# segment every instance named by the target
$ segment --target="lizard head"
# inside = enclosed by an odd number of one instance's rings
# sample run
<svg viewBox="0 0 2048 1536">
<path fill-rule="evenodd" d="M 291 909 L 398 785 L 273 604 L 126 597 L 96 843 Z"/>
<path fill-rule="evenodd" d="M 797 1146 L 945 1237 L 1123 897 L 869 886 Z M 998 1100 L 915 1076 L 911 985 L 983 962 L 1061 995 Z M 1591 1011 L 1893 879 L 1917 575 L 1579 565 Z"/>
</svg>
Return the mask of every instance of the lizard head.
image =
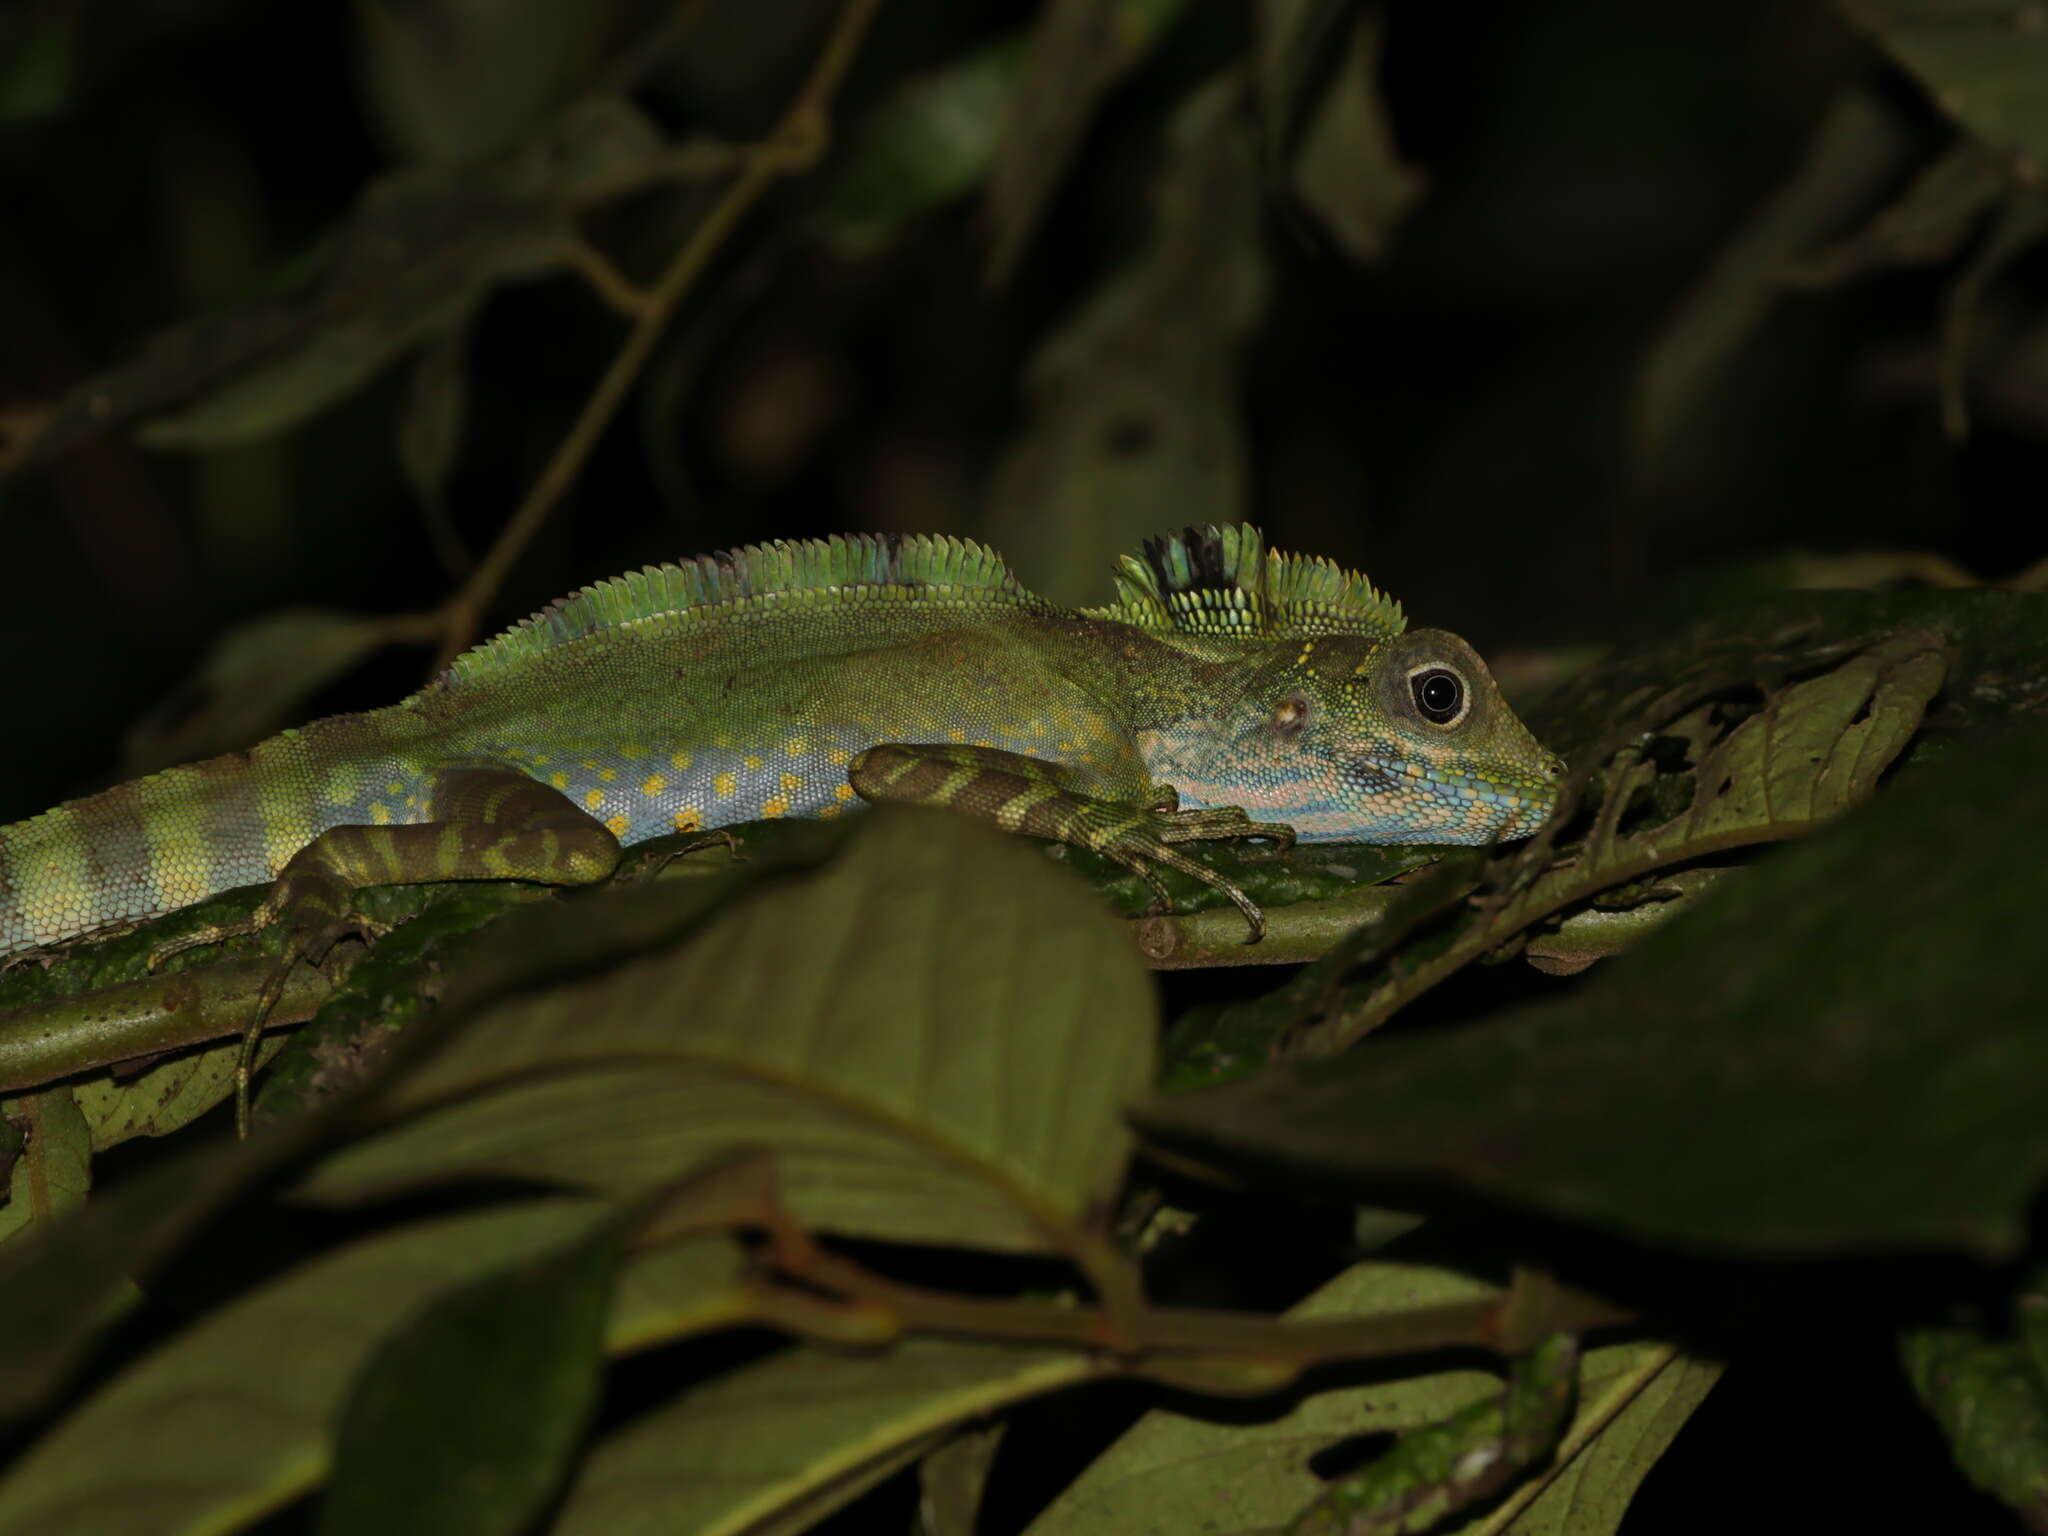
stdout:
<svg viewBox="0 0 2048 1536">
<path fill-rule="evenodd" d="M 1442 630 L 1414 630 L 1390 638 L 1334 635 L 1285 642 L 1280 655 L 1260 669 L 1209 751 L 1158 764 L 1159 776 L 1183 791 L 1183 804 L 1242 805 L 1256 818 L 1288 822 L 1304 841 L 1477 844 L 1532 834 L 1554 807 L 1564 767 L 1511 712 L 1485 665 L 1466 642 Z"/>
</svg>

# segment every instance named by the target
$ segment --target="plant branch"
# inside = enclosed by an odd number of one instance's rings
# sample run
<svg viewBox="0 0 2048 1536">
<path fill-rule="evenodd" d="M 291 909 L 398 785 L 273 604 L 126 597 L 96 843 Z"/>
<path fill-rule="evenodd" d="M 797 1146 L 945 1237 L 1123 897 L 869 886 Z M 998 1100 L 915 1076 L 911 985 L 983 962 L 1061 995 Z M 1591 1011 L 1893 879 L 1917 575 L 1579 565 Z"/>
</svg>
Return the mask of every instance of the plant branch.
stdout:
<svg viewBox="0 0 2048 1536">
<path fill-rule="evenodd" d="M 442 645 L 431 671 L 438 673 L 474 641 L 481 617 L 504 580 L 574 480 L 651 355 L 676 309 L 733 231 L 777 178 L 809 169 L 821 157 L 828 135 L 830 105 L 879 7 L 880 0 L 848 0 L 814 66 L 764 145 L 746 157 L 739 175 L 692 232 L 648 295 L 627 337 L 557 449 L 477 570 L 441 611 Z"/>
</svg>

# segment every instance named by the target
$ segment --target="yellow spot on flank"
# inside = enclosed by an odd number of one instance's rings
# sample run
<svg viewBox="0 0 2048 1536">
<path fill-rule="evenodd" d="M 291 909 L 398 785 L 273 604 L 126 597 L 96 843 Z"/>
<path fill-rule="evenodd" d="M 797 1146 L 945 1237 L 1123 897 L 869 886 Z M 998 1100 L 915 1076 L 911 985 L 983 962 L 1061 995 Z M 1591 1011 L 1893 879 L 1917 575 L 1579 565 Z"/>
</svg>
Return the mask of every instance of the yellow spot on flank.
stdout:
<svg viewBox="0 0 2048 1536">
<path fill-rule="evenodd" d="M 701 811 L 693 807 L 675 811 L 672 818 L 675 831 L 686 832 L 701 830 L 704 822 Z"/>
<path fill-rule="evenodd" d="M 744 767 L 750 770 L 757 770 L 763 766 L 763 760 L 760 756 L 753 754 L 747 754 L 742 759 Z"/>
<path fill-rule="evenodd" d="M 610 832 L 616 837 L 624 837 L 630 824 L 624 815 L 614 815 L 606 820 L 605 825 Z"/>
<path fill-rule="evenodd" d="M 418 796 L 409 795 L 405 797 L 403 804 L 406 811 L 416 811 L 419 807 Z"/>
<path fill-rule="evenodd" d="M 593 811 L 601 808 L 604 803 L 604 796 L 602 791 L 593 788 L 585 794 L 583 801 L 586 808 Z"/>
<path fill-rule="evenodd" d="M 735 793 L 737 785 L 736 775 L 731 772 L 722 772 L 715 776 L 713 782 L 713 787 L 716 794 L 721 797 L 729 796 Z"/>
<path fill-rule="evenodd" d="M 567 790 L 567 777 L 565 773 L 557 771 L 549 776 L 549 783 L 558 790 Z"/>
<path fill-rule="evenodd" d="M 834 794 L 836 799 L 842 802 L 852 801 L 855 797 L 855 791 L 850 784 L 843 783 L 835 787 Z"/>
<path fill-rule="evenodd" d="M 980 738 L 971 743 L 979 748 L 988 749 L 992 749 L 995 744 L 992 738 Z"/>
<path fill-rule="evenodd" d="M 532 756 L 531 761 L 534 767 L 546 767 L 551 760 L 548 756 L 544 754 L 537 753 Z"/>
<path fill-rule="evenodd" d="M 593 759 L 583 759 L 581 765 L 586 771 L 595 772 L 599 770 L 599 765 L 597 761 Z"/>
<path fill-rule="evenodd" d="M 780 777 L 781 787 L 786 791 L 794 792 L 801 787 L 802 781 L 800 777 L 793 773 L 783 773 Z"/>
<path fill-rule="evenodd" d="M 617 770 L 609 767 L 605 767 L 597 769 L 598 777 L 605 782 L 615 782 L 618 776 Z"/>
<path fill-rule="evenodd" d="M 814 813 L 817 819 L 831 819 L 839 815 L 839 807 L 835 805 L 827 805 L 821 807 Z"/>
<path fill-rule="evenodd" d="M 809 748 L 809 744 L 804 738 L 794 737 L 785 742 L 783 749 L 786 755 L 793 757 L 802 756 Z"/>
<path fill-rule="evenodd" d="M 392 819 L 390 809 L 386 804 L 380 801 L 372 804 L 369 808 L 372 823 L 380 826 L 389 824 Z"/>
<path fill-rule="evenodd" d="M 693 760 L 692 756 L 688 751 L 678 750 L 671 754 L 670 760 L 673 767 L 679 771 L 686 771 L 692 766 Z"/>
<path fill-rule="evenodd" d="M 828 750 L 827 755 L 828 762 L 835 766 L 846 766 L 850 760 L 851 753 L 846 749 L 834 747 Z"/>
<path fill-rule="evenodd" d="M 1045 721 L 1035 718 L 1031 723 L 1031 733 L 1036 738 L 1044 738 L 1048 733 L 1048 728 Z"/>
<path fill-rule="evenodd" d="M 401 781 L 395 779 L 388 782 L 386 788 L 386 794 L 395 797 L 401 795 L 404 787 Z"/>
<path fill-rule="evenodd" d="M 765 818 L 773 818 L 780 817 L 786 814 L 789 808 L 789 803 L 785 798 L 779 796 L 768 799 L 760 806 L 760 815 Z"/>
<path fill-rule="evenodd" d="M 965 740 L 965 734 L 963 730 L 956 728 L 948 729 L 947 736 L 953 742 L 962 744 Z"/>
<path fill-rule="evenodd" d="M 330 771 L 326 782 L 324 798 L 329 805 L 338 807 L 350 805 L 356 800 L 358 791 L 358 772 L 353 766 L 339 765 Z"/>
<path fill-rule="evenodd" d="M 653 774 L 646 778 L 640 786 L 642 793 L 648 796 L 659 796 L 667 787 L 667 780 L 661 774 Z"/>
</svg>

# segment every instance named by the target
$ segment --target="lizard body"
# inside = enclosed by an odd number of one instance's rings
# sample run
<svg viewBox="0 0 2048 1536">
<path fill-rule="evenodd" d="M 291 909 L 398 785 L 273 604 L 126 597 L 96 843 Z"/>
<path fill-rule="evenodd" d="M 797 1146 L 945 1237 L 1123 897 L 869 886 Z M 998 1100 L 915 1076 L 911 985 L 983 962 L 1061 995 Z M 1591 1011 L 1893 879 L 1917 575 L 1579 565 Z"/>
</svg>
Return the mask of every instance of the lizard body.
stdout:
<svg viewBox="0 0 2048 1536">
<path fill-rule="evenodd" d="M 315 722 L 239 752 L 118 786 L 0 830 L 0 957 L 173 910 L 237 886 L 275 880 L 268 916 L 311 906 L 301 948 L 324 948 L 354 886 L 456 878 L 527 878 L 575 884 L 608 874 L 624 844 L 769 816 L 833 817 L 867 797 L 944 804 L 1015 830 L 1095 847 L 1139 868 L 1187 867 L 1175 843 L 1243 835 L 1371 842 L 1480 842 L 1531 832 L 1552 806 L 1560 766 L 1511 715 L 1480 660 L 1455 636 L 1405 629 L 1399 606 L 1329 563 L 1266 552 L 1253 529 L 1222 528 L 1172 534 L 1125 561 L 1113 607 L 1064 611 L 1025 591 L 989 550 L 947 537 L 864 536 L 762 546 L 656 568 L 585 589 L 466 654 L 423 691 L 392 707 Z"/>
</svg>

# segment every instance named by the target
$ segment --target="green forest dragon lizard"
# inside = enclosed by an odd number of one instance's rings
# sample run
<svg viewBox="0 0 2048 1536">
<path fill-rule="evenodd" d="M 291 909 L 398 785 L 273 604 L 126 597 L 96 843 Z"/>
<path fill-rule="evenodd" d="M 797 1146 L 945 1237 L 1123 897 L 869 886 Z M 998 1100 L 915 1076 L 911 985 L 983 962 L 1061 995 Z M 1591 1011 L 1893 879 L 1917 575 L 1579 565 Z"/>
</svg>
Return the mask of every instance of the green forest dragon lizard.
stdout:
<svg viewBox="0 0 2048 1536">
<path fill-rule="evenodd" d="M 1259 911 L 1231 883 L 1177 851 L 1184 842 L 1236 839 L 1475 844 L 1529 834 L 1552 808 L 1562 766 L 1513 716 L 1475 652 L 1444 631 L 1407 631 L 1400 606 L 1330 562 L 1267 551 L 1251 527 L 1169 534 L 1122 562 L 1114 606 L 1069 612 L 1028 593 L 989 549 L 950 537 L 876 535 L 769 544 L 648 569 L 584 589 L 462 656 L 425 689 L 396 705 L 287 730 L 250 749 L 141 778 L 0 829 L 0 958 L 177 909 L 237 886 L 273 882 L 256 922 L 287 920 L 291 953 L 315 959 L 349 930 L 356 887 L 467 878 L 582 883 L 606 877 L 628 843 L 763 817 L 831 817 L 864 800 L 940 804 L 1014 831 L 1096 849 L 1154 879 L 1157 865 L 1180 869 L 1229 894 L 1260 933 Z"/>
</svg>

